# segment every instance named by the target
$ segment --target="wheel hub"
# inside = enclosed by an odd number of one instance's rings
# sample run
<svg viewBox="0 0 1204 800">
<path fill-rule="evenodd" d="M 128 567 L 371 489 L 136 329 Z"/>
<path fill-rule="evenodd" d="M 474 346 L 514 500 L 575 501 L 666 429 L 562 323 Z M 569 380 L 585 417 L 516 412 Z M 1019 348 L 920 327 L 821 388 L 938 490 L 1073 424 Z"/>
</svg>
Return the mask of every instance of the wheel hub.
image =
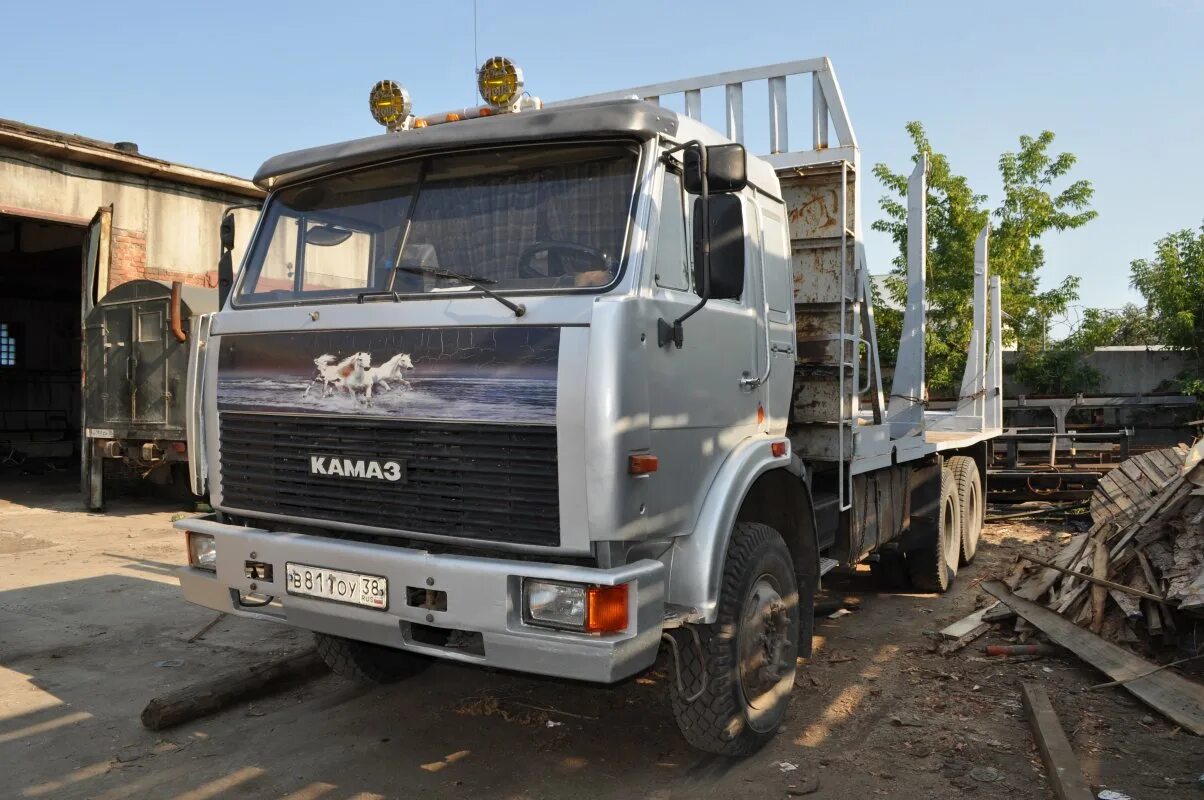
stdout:
<svg viewBox="0 0 1204 800">
<path fill-rule="evenodd" d="M 738 634 L 739 674 L 745 697 L 750 706 L 758 707 L 763 697 L 767 703 L 779 681 L 787 674 L 791 665 L 787 663 L 791 643 L 789 639 L 790 611 L 768 575 L 762 576 L 754 584 L 745 603 L 743 620 Z"/>
</svg>

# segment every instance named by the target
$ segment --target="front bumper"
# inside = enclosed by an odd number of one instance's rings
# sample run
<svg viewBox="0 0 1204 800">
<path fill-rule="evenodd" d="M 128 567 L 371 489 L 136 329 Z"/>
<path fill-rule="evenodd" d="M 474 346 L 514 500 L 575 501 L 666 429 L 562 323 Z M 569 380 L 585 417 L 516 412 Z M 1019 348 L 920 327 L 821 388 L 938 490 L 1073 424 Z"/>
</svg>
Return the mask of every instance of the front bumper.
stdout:
<svg viewBox="0 0 1204 800">
<path fill-rule="evenodd" d="M 659 647 L 664 608 L 664 564 L 648 559 L 611 570 L 473 556 L 433 554 L 418 549 L 372 544 L 224 524 L 210 516 L 176 521 L 176 529 L 213 535 L 217 551 L 217 573 L 186 566 L 177 571 L 186 600 L 212 609 L 244 617 L 273 620 L 305 629 L 490 667 L 604 683 L 619 681 L 653 664 Z M 535 627 L 522 622 L 522 578 L 610 585 L 629 584 L 629 625 L 625 632 L 601 636 Z M 284 587 L 286 561 L 387 577 L 389 584 L 389 609 L 378 610 L 287 594 Z M 480 633 L 483 654 L 430 644 L 415 637 L 415 626 Z M 446 591 L 446 611 L 407 605 L 407 587 Z M 273 566 L 273 582 L 245 578 L 245 561 L 265 562 Z M 277 603 L 258 609 L 242 605 L 239 598 L 251 592 L 274 596 Z"/>
</svg>

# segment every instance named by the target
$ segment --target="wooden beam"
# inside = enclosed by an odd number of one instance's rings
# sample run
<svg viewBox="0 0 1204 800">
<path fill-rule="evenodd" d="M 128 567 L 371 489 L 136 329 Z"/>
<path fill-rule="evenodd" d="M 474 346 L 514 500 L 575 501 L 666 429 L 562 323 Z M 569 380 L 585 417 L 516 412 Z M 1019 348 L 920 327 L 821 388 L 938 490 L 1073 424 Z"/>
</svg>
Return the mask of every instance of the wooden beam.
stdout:
<svg viewBox="0 0 1204 800">
<path fill-rule="evenodd" d="M 141 714 L 142 724 L 150 730 L 160 730 L 219 711 L 238 701 L 267 693 L 326 672 L 327 667 L 315 650 L 309 649 L 303 652 L 229 672 L 151 700 Z"/>
<path fill-rule="evenodd" d="M 1046 767 L 1049 781 L 1058 800 L 1094 800 L 1095 796 L 1084 779 L 1077 759 L 1046 693 L 1043 689 L 1033 683 L 1022 683 L 1023 705 L 1037 745 Z"/>
<path fill-rule="evenodd" d="M 983 623 L 985 614 L 1000 605 L 997 601 L 975 611 L 963 618 L 941 630 L 940 634 L 944 637 L 951 639 L 958 639 L 973 631 Z"/>
<path fill-rule="evenodd" d="M 1036 564 L 1094 583 L 1102 587 L 1120 591 L 1153 601 L 1161 603 L 1166 602 L 1163 597 L 1103 578 L 1097 577 L 1091 574 L 1078 572 L 1034 557 L 1025 555 L 1020 557 Z"/>
<path fill-rule="evenodd" d="M 981 588 L 1014 610 L 1020 616 L 1039 628 L 1056 644 L 1061 645 L 1114 680 L 1125 681 L 1124 688 L 1154 709 L 1197 735 L 1204 735 L 1204 687 L 1168 671 L 1146 674 L 1158 666 L 1076 625 L 1052 611 L 1015 595 L 999 580 L 983 582 Z"/>
</svg>

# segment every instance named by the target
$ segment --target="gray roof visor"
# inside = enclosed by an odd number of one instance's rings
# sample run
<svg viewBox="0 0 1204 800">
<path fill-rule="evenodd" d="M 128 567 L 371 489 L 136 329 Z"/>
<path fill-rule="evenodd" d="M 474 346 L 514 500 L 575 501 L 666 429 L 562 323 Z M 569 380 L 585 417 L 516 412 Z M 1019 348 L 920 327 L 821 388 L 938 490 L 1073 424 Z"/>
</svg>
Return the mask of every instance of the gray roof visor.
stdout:
<svg viewBox="0 0 1204 800">
<path fill-rule="evenodd" d="M 659 134 L 674 135 L 678 127 L 677 114 L 653 103 L 633 99 L 566 106 L 465 120 L 285 153 L 267 160 L 254 175 L 254 183 L 264 190 L 333 172 L 432 151 L 468 146 L 514 144 L 613 135 L 628 135 L 647 140 Z"/>
</svg>

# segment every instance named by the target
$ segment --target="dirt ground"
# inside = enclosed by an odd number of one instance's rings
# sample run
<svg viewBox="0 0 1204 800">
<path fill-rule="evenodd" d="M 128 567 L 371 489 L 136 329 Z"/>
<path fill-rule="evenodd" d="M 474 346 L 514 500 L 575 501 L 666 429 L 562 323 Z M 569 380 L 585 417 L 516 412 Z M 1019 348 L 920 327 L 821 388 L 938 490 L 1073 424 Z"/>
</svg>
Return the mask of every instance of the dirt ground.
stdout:
<svg viewBox="0 0 1204 800">
<path fill-rule="evenodd" d="M 389 687 L 360 687 L 328 676 L 159 734 L 142 729 L 138 714 L 150 698 L 232 667 L 251 664 L 309 646 L 309 634 L 266 623 L 225 619 L 196 641 L 188 641 L 216 615 L 183 602 L 171 572 L 184 558 L 181 538 L 168 524 L 176 509 L 143 501 L 115 501 L 104 516 L 83 513 L 70 478 L 57 485 L 4 476 L 0 481 L 0 797 L 346 800 L 350 798 L 664 798 L 1052 797 L 1020 706 L 1020 681 L 1046 686 L 1091 784 L 1143 799 L 1198 796 L 1204 741 L 1180 731 L 1121 690 L 1079 691 L 1105 679 L 1071 657 L 1009 662 L 984 657 L 981 646 L 1008 639 L 996 631 L 953 656 L 936 655 L 929 635 L 983 603 L 979 580 L 1006 572 L 1016 552 L 1037 540 L 1057 538 L 1057 528 L 1030 524 L 990 525 L 977 562 L 959 574 L 955 590 L 944 596 L 883 593 L 866 571 L 825 581 L 829 597 L 846 600 L 853 612 L 817 621 L 814 658 L 800 670 L 794 701 L 780 736 L 760 753 L 740 762 L 705 756 L 689 749 L 677 735 L 666 700 L 667 658 L 645 675 L 615 687 L 567 684 L 440 663 L 408 682 Z"/>
</svg>

